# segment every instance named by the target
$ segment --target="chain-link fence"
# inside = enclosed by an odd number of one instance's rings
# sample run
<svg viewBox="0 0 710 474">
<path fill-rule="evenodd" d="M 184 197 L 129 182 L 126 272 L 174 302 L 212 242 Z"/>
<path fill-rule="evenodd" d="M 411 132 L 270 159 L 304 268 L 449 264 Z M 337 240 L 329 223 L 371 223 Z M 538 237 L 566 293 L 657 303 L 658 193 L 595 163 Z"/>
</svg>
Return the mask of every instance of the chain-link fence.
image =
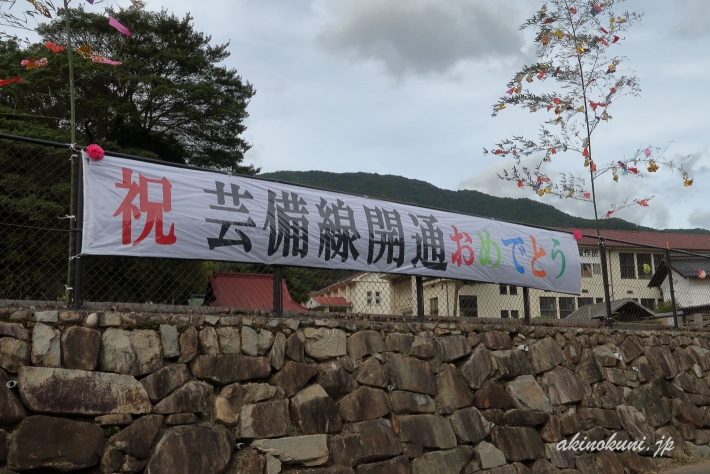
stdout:
<svg viewBox="0 0 710 474">
<path fill-rule="evenodd" d="M 260 264 L 152 258 L 77 256 L 78 250 L 72 242 L 72 233 L 78 231 L 75 216 L 80 213 L 80 199 L 72 182 L 79 182 L 78 165 L 72 165 L 72 148 L 67 145 L 0 135 L 0 299 L 17 304 L 23 302 L 42 305 L 102 307 L 117 306 L 143 310 L 163 310 L 177 306 L 230 309 L 249 312 L 311 312 L 334 315 L 344 314 L 435 319 L 466 317 L 484 321 L 581 326 L 613 325 L 641 329 L 662 329 L 683 326 L 704 327 L 710 319 L 710 279 L 705 279 L 705 270 L 710 271 L 710 235 L 691 235 L 651 232 L 602 231 L 600 239 L 593 230 L 582 230 L 584 237 L 578 242 L 581 262 L 582 291 L 578 296 L 509 285 L 395 274 L 369 273 L 317 268 L 285 267 Z"/>
</svg>

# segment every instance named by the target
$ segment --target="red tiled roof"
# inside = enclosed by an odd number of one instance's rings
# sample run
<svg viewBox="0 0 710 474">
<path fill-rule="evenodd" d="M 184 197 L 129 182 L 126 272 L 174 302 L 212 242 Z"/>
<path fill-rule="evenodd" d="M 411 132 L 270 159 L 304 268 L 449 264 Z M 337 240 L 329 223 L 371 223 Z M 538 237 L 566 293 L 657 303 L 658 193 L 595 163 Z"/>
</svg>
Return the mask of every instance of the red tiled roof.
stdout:
<svg viewBox="0 0 710 474">
<path fill-rule="evenodd" d="M 205 299 L 207 306 L 230 307 L 248 309 L 262 309 L 269 310 L 273 309 L 273 276 L 269 274 L 262 274 L 219 272 L 214 272 L 209 278 L 207 294 Z M 288 291 L 285 280 L 282 280 L 282 290 L 283 310 L 308 311 L 308 309 L 292 300 Z"/>
<path fill-rule="evenodd" d="M 342 285 L 346 284 L 355 278 L 364 274 L 363 272 L 359 272 L 354 274 L 336 282 L 331 284 L 326 287 L 313 292 L 312 294 L 324 293 L 332 289 Z"/>
<path fill-rule="evenodd" d="M 607 247 L 635 247 L 634 243 L 657 247 L 660 249 L 666 249 L 666 242 L 671 249 L 675 249 L 687 251 L 710 251 L 710 235 L 702 234 L 689 234 L 639 231 L 611 230 L 600 230 L 601 236 L 605 238 Z M 597 246 L 596 229 L 579 229 L 584 236 L 578 243 L 584 246 Z M 556 230 L 572 233 L 574 228 L 557 228 Z M 619 242 L 609 239 L 615 239 L 626 242 Z"/>
<path fill-rule="evenodd" d="M 343 297 L 332 297 L 316 296 L 312 296 L 312 299 L 317 302 L 321 306 L 350 306 L 353 304 L 349 302 Z"/>
</svg>

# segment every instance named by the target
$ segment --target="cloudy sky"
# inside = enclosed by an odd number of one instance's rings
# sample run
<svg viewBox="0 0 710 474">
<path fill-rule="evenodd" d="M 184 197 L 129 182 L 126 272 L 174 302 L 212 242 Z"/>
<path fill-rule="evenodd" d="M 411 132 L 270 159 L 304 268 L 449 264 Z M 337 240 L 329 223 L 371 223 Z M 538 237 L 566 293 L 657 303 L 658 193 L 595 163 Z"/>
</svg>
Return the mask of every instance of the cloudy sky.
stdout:
<svg viewBox="0 0 710 474">
<path fill-rule="evenodd" d="M 509 108 L 493 119 L 490 108 L 507 89 L 505 85 L 521 65 L 536 60 L 530 36 L 519 31 L 519 24 L 541 6 L 537 0 L 277 0 L 256 2 L 243 0 L 149 1 L 148 9 L 166 7 L 181 16 L 190 11 L 197 29 L 211 34 L 214 42 L 231 42 L 228 64 L 254 85 L 258 92 L 249 107 L 247 139 L 254 144 L 246 159 L 266 172 L 280 170 L 317 170 L 390 174 L 423 180 L 445 189 L 473 189 L 494 195 L 540 199 L 533 193 L 497 179 L 494 175 L 512 162 L 482 153 L 482 149 L 516 133 L 534 138 L 543 116 Z M 710 76 L 710 3 L 706 0 L 629 0 L 615 9 L 644 12 L 643 23 L 631 29 L 617 53 L 629 57 L 628 66 L 638 74 L 642 89 L 640 98 L 626 97 L 616 103 L 609 126 L 597 132 L 593 148 L 598 164 L 628 157 L 641 146 L 668 146 L 667 157 L 686 157 L 696 184 L 687 189 L 678 174 L 657 173 L 639 178 L 623 177 L 619 184 L 605 176 L 596 182 L 601 214 L 622 200 L 654 196 L 650 208 L 633 207 L 616 214 L 624 219 L 654 227 L 710 227 L 710 209 L 706 196 L 710 187 L 710 88 L 707 83 Z M 544 201 L 572 214 L 592 217 L 592 205 L 545 196 Z M 582 170 L 580 156 L 557 157 L 546 172 Z M 101 10 L 102 5 L 86 6 L 90 10 Z"/>
</svg>

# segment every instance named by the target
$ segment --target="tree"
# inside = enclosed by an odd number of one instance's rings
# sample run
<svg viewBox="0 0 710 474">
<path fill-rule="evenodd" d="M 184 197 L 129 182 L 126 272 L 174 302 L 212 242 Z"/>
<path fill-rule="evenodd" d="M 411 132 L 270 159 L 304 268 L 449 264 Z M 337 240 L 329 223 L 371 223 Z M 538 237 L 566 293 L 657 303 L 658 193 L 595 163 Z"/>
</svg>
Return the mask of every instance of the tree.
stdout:
<svg viewBox="0 0 710 474">
<path fill-rule="evenodd" d="M 227 44 L 212 46 L 209 37 L 195 31 L 189 16 L 179 19 L 165 12 L 123 11 L 109 13 L 133 30 L 130 38 L 122 35 L 108 25 L 107 18 L 78 10 L 70 10 L 73 32 L 80 46 L 88 44 L 100 54 L 124 62 L 117 67 L 75 57 L 78 144 L 99 143 L 106 149 L 183 163 L 252 174 L 258 170 L 241 164 L 250 145 L 240 137 L 249 100 L 254 94 L 253 88 L 232 70 L 216 64 L 228 57 Z M 66 291 L 68 234 L 67 221 L 57 219 L 70 214 L 70 166 L 68 151 L 4 140 L 0 147 L 0 298 L 54 300 Z M 65 143 L 71 142 L 67 52 L 53 54 L 43 43 L 29 44 L 13 41 L 0 42 L 0 79 L 22 76 L 23 83 L 3 86 L 0 98 L 0 132 Z M 85 259 L 85 296 L 89 301 L 186 302 L 191 293 L 205 292 L 208 270 L 203 262 L 171 260 L 94 257 Z M 60 10 L 58 17 L 36 29 L 45 40 L 64 45 L 64 10 Z M 47 66 L 22 71 L 21 60 L 47 57 Z"/>
<path fill-rule="evenodd" d="M 108 25 L 106 16 L 89 13 L 80 8 L 69 10 L 74 45 L 78 47 L 87 45 L 103 57 L 122 62 L 119 66 L 97 63 L 74 55 L 77 131 L 83 141 L 101 143 L 106 148 L 148 151 L 163 160 L 250 174 L 257 172 L 252 166 L 243 165 L 244 153 L 252 146 L 241 137 L 246 128 L 243 123 L 248 116 L 246 108 L 255 92 L 251 84 L 243 80 L 234 69 L 217 65 L 229 56 L 228 44 L 211 45 L 211 37 L 195 31 L 189 15 L 180 19 L 164 10 L 158 13 L 135 9 L 107 12 L 123 24 L 130 25 L 131 37 L 124 36 Z M 6 78 L 16 73 L 22 59 L 47 57 L 48 65 L 22 73 L 23 85 L 4 92 L 0 104 L 10 107 L 17 113 L 48 117 L 44 122 L 59 128 L 69 128 L 67 54 L 48 51 L 43 42 L 23 47 L 18 42 L 5 42 L 1 50 L 0 71 Z M 68 11 L 60 8 L 55 19 L 36 27 L 44 41 L 64 44 L 66 34 L 64 16 Z"/>
<path fill-rule="evenodd" d="M 529 188 L 540 196 L 546 194 L 592 202 L 598 233 L 599 229 L 598 201 L 594 182 L 602 176 L 611 174 L 614 181 L 619 181 L 619 175 L 642 176 L 644 166 L 650 174 L 662 168 L 679 171 L 686 186 L 691 186 L 694 180 L 683 167 L 681 161 L 666 159 L 662 149 L 649 146 L 638 148 L 631 158 L 602 165 L 595 163 L 592 153 L 593 137 L 598 128 L 612 119 L 610 109 L 625 95 L 638 96 L 640 90 L 638 79 L 632 73 L 622 74 L 622 65 L 627 58 L 607 55 L 623 41 L 622 34 L 639 21 L 643 15 L 633 12 L 615 13 L 613 8 L 625 0 L 610 0 L 600 3 L 578 0 L 550 0 L 522 25 L 521 29 L 534 28 L 539 62 L 522 67 L 507 85 L 508 91 L 493 107 L 493 118 L 510 105 L 528 108 L 532 112 L 545 113 L 548 117 L 541 126 L 537 142 L 518 135 L 502 141 L 492 150 L 492 154 L 514 157 L 517 165 L 503 171 L 499 178 L 517 183 L 519 188 Z M 587 188 L 585 179 L 572 173 L 563 173 L 559 180 L 552 180 L 544 171 L 545 163 L 550 162 L 556 154 L 570 151 L 582 154 L 578 162 L 588 169 L 591 187 Z M 609 218 L 615 211 L 634 205 L 647 206 L 652 197 L 645 196 L 611 206 L 605 217 Z M 521 158 L 544 152 L 542 160 L 532 169 L 521 166 Z M 528 87 L 541 87 L 548 81 L 555 81 L 562 90 L 533 93 Z M 484 154 L 490 153 L 484 147 Z"/>
</svg>

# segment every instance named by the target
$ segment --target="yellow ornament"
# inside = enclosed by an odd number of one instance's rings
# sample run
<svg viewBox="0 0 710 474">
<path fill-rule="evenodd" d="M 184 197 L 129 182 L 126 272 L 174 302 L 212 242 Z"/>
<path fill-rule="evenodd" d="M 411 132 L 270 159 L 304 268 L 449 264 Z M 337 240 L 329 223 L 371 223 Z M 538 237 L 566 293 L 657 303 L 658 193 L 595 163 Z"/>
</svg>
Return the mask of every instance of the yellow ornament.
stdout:
<svg viewBox="0 0 710 474">
<path fill-rule="evenodd" d="M 684 183 L 685 187 L 689 187 L 692 186 L 693 182 L 693 179 L 686 179 Z"/>
<path fill-rule="evenodd" d="M 579 112 L 583 112 L 585 111 L 585 107 L 586 106 L 582 105 L 576 110 Z"/>
<path fill-rule="evenodd" d="M 526 80 L 528 83 L 532 83 L 533 82 L 533 78 L 532 74 L 526 77 Z"/>
</svg>

